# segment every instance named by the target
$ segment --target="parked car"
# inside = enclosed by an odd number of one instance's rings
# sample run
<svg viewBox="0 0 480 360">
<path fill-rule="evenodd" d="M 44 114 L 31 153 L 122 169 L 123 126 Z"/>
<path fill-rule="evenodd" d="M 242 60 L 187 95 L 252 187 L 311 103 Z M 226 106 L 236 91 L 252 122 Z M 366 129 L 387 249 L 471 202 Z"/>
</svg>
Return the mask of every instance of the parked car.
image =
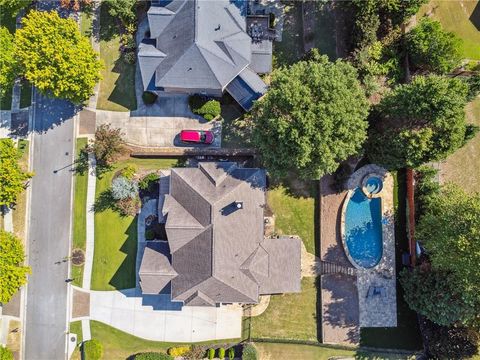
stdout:
<svg viewBox="0 0 480 360">
<path fill-rule="evenodd" d="M 181 142 L 188 143 L 211 144 L 212 144 L 214 140 L 214 136 L 213 132 L 206 130 L 207 131 L 201 130 L 182 130 L 180 134 L 180 138 Z"/>
</svg>

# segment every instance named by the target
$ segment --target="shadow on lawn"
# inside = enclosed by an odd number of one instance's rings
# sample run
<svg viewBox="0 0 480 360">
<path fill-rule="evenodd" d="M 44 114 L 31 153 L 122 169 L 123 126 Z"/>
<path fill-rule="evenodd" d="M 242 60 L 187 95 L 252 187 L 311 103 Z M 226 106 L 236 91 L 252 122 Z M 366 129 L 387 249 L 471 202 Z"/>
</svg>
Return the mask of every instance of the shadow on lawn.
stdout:
<svg viewBox="0 0 480 360">
<path fill-rule="evenodd" d="M 100 26 L 99 37 L 95 40 L 100 41 L 110 41 L 114 37 L 115 37 L 118 32 L 118 26 L 116 22 L 116 19 L 109 14 L 109 6 L 108 2 L 102 2 L 100 6 Z"/>
<path fill-rule="evenodd" d="M 474 25 L 477 30 L 480 31 L 480 3 L 477 3 L 474 9 L 469 18 L 470 22 Z"/>
<path fill-rule="evenodd" d="M 136 110 L 137 108 L 135 90 L 135 80 L 136 64 L 127 64 L 124 58 L 125 54 L 121 53 L 116 61 L 112 70 L 113 74 L 118 72 L 119 76 L 115 82 L 115 86 L 109 96 L 108 100 L 124 107 L 130 110 Z"/>
<path fill-rule="evenodd" d="M 136 276 L 136 265 L 137 243 L 137 217 L 135 217 L 127 229 L 126 233 L 127 237 L 126 241 L 122 244 L 120 251 L 127 255 L 124 260 L 109 282 L 109 284 L 117 289 L 117 290 L 135 288 Z"/>
</svg>

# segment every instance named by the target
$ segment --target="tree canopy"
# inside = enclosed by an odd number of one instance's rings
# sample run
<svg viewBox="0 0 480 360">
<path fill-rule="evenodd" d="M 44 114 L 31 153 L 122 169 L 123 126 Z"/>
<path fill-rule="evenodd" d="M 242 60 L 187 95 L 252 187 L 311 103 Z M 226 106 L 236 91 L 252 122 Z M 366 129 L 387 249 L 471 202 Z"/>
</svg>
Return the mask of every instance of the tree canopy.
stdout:
<svg viewBox="0 0 480 360">
<path fill-rule="evenodd" d="M 457 186 L 450 184 L 437 193 L 430 196 L 426 205 L 426 209 L 417 226 L 417 240 L 423 244 L 427 250 L 434 270 L 452 273 L 456 288 L 462 293 L 463 307 L 473 309 L 476 317 L 480 316 L 480 205 L 480 193 L 468 194 Z M 475 317 L 464 319 L 462 323 L 473 321 Z"/>
<path fill-rule="evenodd" d="M 252 139 L 269 171 L 276 176 L 285 176 L 290 170 L 297 171 L 302 178 L 319 178 L 325 174 L 334 172 L 341 161 L 358 152 L 366 138 L 367 118 L 369 106 L 365 94 L 359 83 L 356 70 L 349 64 L 342 61 L 330 62 L 326 56 L 319 56 L 317 52 L 313 52 L 309 60 L 300 61 L 289 67 L 276 70 L 272 73 L 272 80 L 270 88 L 264 98 L 257 102 L 252 112 Z"/>
<path fill-rule="evenodd" d="M 109 124 L 103 124 L 98 127 L 95 133 L 95 138 L 89 150 L 94 153 L 98 164 L 102 166 L 109 166 L 116 161 L 119 155 L 123 153 L 125 149 L 125 143 L 121 129 L 115 128 L 111 128 Z"/>
<path fill-rule="evenodd" d="M 0 303 L 7 303 L 18 290 L 22 286 L 27 282 L 27 276 L 31 271 L 29 267 L 21 265 L 23 262 L 25 257 L 23 245 L 19 239 L 11 233 L 0 230 Z"/>
<path fill-rule="evenodd" d="M 13 35 L 4 27 L 0 27 L 0 97 L 4 96 L 8 89 L 12 87 L 16 76 L 17 64 L 14 48 Z"/>
<path fill-rule="evenodd" d="M 125 26 L 131 24 L 133 24 L 136 20 L 136 10 L 137 0 L 109 0 L 108 5 L 109 13 L 112 17 L 119 18 Z"/>
<path fill-rule="evenodd" d="M 80 34 L 77 23 L 72 19 L 63 19 L 54 11 L 48 12 L 30 11 L 28 15 L 22 19 L 22 28 L 17 30 L 15 36 L 16 54 L 21 65 L 21 69 L 25 77 L 42 92 L 77 103 L 81 103 L 89 98 L 93 92 L 93 88 L 100 78 L 99 72 L 101 68 L 101 64 L 88 39 Z"/>
<path fill-rule="evenodd" d="M 465 118 L 465 107 L 467 100 L 468 86 L 461 80 L 437 76 L 416 76 L 410 84 L 399 85 L 384 96 L 372 113 L 368 149 L 368 155 L 371 161 L 381 164 L 390 169 L 396 169 L 404 167 L 417 167 L 427 162 L 441 160 L 465 144 L 467 128 Z"/>
<path fill-rule="evenodd" d="M 7 9 L 9 13 L 11 13 L 15 15 L 19 10 L 28 6 L 31 2 L 30 0 L 0 0 L 0 8 Z"/>
<path fill-rule="evenodd" d="M 19 153 L 15 146 L 14 142 L 10 139 L 1 139 L 0 142 L 0 206 L 4 205 L 9 206 L 15 203 L 19 194 L 24 190 L 26 181 L 34 175 L 31 173 L 22 171 L 18 163 Z"/>
<path fill-rule="evenodd" d="M 440 22 L 427 18 L 423 18 L 418 25 L 407 34 L 406 39 L 407 48 L 411 62 L 414 67 L 429 71 L 434 73 L 443 74 L 447 73 L 455 69 L 460 63 L 461 58 L 460 49 L 462 40 L 453 33 L 443 30 Z"/>
</svg>

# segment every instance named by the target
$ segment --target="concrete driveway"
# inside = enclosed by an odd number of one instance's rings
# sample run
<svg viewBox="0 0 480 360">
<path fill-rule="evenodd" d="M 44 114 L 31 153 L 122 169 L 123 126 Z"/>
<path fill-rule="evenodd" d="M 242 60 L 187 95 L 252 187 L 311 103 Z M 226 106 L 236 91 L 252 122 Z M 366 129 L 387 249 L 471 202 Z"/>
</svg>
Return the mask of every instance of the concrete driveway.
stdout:
<svg viewBox="0 0 480 360">
<path fill-rule="evenodd" d="M 208 130 L 213 131 L 215 135 L 215 142 L 207 147 L 217 148 L 221 146 L 221 123 L 216 121 L 210 122 L 193 117 L 155 116 L 132 116 L 127 112 L 116 112 L 97 110 L 96 115 L 96 126 L 106 123 L 110 123 L 112 127 L 121 128 L 125 135 L 125 138 L 128 143 L 133 145 L 151 147 L 163 147 L 184 146 L 178 141 L 179 133 L 184 129 L 189 129 Z M 198 145 L 202 147 L 207 145 Z"/>
<path fill-rule="evenodd" d="M 150 340 L 172 342 L 195 342 L 220 339 L 241 338 L 242 308 L 238 305 L 230 305 L 218 307 L 191 307 L 171 302 L 169 294 L 157 295 L 147 295 L 142 297 L 137 289 L 129 289 L 118 291 L 90 291 L 90 319 L 99 321 L 138 337 Z"/>
</svg>

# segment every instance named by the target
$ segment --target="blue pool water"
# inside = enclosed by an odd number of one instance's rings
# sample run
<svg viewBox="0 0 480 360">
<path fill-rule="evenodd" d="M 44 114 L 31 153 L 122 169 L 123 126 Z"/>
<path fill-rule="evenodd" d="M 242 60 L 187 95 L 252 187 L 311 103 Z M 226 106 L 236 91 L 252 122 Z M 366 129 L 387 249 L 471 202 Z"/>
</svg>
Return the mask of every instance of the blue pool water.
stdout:
<svg viewBox="0 0 480 360">
<path fill-rule="evenodd" d="M 383 184 L 382 180 L 379 177 L 373 176 L 369 178 L 368 178 L 365 184 L 366 189 L 369 194 L 375 194 L 379 193 L 382 189 L 383 188 Z"/>
<path fill-rule="evenodd" d="M 352 259 L 358 265 L 365 268 L 371 268 L 378 264 L 382 255 L 382 223 L 381 202 L 380 198 L 374 198 L 370 199 L 365 196 L 361 188 L 357 188 L 349 200 L 346 210 L 345 217 L 345 243 Z"/>
</svg>

